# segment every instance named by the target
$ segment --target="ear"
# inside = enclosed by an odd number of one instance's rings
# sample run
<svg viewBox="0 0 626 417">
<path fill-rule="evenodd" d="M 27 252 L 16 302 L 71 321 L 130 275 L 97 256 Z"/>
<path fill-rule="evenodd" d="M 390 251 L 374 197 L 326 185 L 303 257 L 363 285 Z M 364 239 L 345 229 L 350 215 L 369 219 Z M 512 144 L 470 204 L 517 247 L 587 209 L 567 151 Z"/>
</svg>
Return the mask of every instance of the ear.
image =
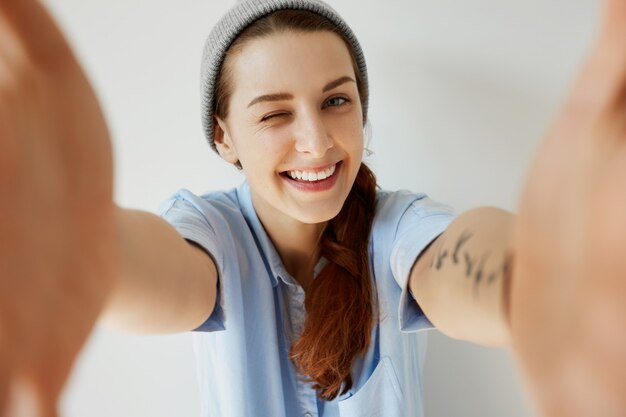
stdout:
<svg viewBox="0 0 626 417">
<path fill-rule="evenodd" d="M 219 154 L 226 161 L 234 165 L 239 159 L 238 154 L 231 137 L 226 122 L 216 117 L 214 120 L 214 141 Z"/>
</svg>

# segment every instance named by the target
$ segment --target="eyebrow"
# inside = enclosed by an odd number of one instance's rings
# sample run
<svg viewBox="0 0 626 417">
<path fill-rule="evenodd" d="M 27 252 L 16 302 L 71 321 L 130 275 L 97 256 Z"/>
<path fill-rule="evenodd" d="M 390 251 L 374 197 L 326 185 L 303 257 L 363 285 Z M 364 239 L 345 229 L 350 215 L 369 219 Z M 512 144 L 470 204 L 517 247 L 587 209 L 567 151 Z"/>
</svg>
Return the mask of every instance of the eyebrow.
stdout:
<svg viewBox="0 0 626 417">
<path fill-rule="evenodd" d="M 289 100 L 293 99 L 293 95 L 289 93 L 278 93 L 274 94 L 268 94 L 259 96 L 254 99 L 248 104 L 248 108 L 258 103 L 272 101 Z M 350 82 L 356 82 L 354 79 L 348 76 L 344 76 L 330 82 L 322 88 L 322 92 L 327 92 L 345 83 Z"/>
</svg>

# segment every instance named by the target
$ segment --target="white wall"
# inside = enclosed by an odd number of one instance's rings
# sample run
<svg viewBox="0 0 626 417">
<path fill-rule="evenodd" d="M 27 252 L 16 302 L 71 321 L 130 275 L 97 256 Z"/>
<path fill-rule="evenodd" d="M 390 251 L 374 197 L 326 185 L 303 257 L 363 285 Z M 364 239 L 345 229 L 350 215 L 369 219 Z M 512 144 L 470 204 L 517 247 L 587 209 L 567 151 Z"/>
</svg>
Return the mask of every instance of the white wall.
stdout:
<svg viewBox="0 0 626 417">
<path fill-rule="evenodd" d="M 495 205 L 514 211 L 526 168 L 537 144 L 563 98 L 567 88 L 591 41 L 600 5 L 595 0 L 470 0 L 464 1 L 442 0 L 329 0 L 349 22 L 361 40 L 369 64 L 371 88 L 372 164 L 383 188 L 421 190 L 461 211 L 480 205 Z M 240 174 L 217 158 L 204 142 L 199 121 L 198 73 L 201 48 L 210 27 L 233 1 L 97 0 L 49 0 L 45 1 L 64 26 L 99 95 L 113 134 L 116 159 L 116 197 L 119 204 L 153 211 L 170 194 L 182 186 L 196 192 L 231 187 L 241 182 Z M 131 336 L 97 328 L 78 363 L 62 402 L 65 417 L 199 416 L 199 405 L 190 335 L 160 336 Z M 484 348 L 454 341 L 431 331 L 425 377 L 427 417 L 518 417 L 531 415 L 509 355 L 504 350 Z"/>
</svg>

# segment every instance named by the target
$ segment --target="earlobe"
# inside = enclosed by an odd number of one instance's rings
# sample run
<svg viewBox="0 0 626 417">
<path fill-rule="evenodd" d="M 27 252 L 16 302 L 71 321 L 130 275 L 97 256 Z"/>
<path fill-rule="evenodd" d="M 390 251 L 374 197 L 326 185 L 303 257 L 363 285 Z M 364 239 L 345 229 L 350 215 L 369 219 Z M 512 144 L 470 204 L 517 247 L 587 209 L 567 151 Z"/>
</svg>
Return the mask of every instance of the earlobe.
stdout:
<svg viewBox="0 0 626 417">
<path fill-rule="evenodd" d="M 234 165 L 239 159 L 238 155 L 231 138 L 226 123 L 218 118 L 214 118 L 214 141 L 219 154 L 224 160 Z"/>
</svg>

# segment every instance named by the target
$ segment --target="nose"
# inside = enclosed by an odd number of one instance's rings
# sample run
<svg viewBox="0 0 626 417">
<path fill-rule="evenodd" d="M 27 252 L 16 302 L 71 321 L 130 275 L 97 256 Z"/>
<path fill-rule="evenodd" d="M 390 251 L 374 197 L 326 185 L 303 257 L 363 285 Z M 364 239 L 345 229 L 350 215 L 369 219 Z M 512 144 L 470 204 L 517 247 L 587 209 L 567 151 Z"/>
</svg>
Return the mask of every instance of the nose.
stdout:
<svg viewBox="0 0 626 417">
<path fill-rule="evenodd" d="M 298 127 L 295 137 L 295 147 L 298 152 L 307 153 L 312 157 L 318 158 L 324 156 L 328 149 L 333 148 L 333 140 L 319 112 L 312 111 L 305 114 L 301 113 L 300 121 Z"/>
</svg>

